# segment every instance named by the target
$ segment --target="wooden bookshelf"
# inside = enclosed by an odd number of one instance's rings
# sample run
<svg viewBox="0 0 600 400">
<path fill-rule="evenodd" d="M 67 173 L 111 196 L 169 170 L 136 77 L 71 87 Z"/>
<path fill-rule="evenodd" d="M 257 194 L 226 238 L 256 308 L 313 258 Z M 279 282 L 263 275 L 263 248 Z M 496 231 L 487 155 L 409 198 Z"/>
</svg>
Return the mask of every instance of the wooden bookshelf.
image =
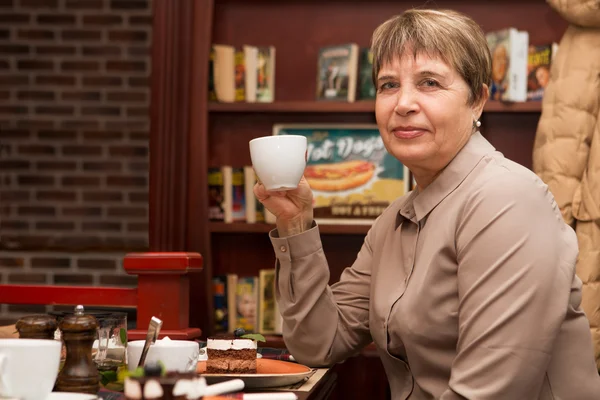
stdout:
<svg viewBox="0 0 600 400">
<path fill-rule="evenodd" d="M 352 103 L 317 101 L 280 101 L 282 102 L 264 103 L 248 103 L 244 102 L 226 103 L 218 103 L 212 102 L 208 104 L 208 111 L 214 113 L 324 113 L 373 113 L 375 105 L 374 101 L 359 101 Z M 497 101 L 488 101 L 484 108 L 484 112 L 494 113 L 509 112 L 534 112 L 541 112 L 541 101 L 533 101 L 514 103 L 505 103 Z"/>
<path fill-rule="evenodd" d="M 497 101 L 488 101 L 484 107 L 484 113 L 514 113 L 512 112 L 521 113 L 537 113 L 541 112 L 542 108 L 542 101 L 532 101 L 522 102 L 508 103 Z"/>
<path fill-rule="evenodd" d="M 209 222 L 209 230 L 213 233 L 267 233 L 274 229 L 274 225 L 263 223 L 256 223 L 252 224 L 240 222 L 235 223 L 213 222 Z M 323 234 L 357 235 L 362 235 L 366 234 L 371 226 L 370 225 L 352 224 L 342 224 L 338 225 L 319 225 L 319 232 Z"/>
</svg>

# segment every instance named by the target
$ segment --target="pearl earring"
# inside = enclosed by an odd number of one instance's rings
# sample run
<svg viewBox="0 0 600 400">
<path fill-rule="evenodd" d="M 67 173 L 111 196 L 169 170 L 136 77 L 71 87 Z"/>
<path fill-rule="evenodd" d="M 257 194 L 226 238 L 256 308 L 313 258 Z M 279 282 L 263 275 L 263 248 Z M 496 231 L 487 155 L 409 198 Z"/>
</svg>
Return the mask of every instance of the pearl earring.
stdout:
<svg viewBox="0 0 600 400">
<path fill-rule="evenodd" d="M 474 120 L 473 125 L 474 127 L 479 128 L 481 125 L 481 121 L 477 120 Z"/>
</svg>

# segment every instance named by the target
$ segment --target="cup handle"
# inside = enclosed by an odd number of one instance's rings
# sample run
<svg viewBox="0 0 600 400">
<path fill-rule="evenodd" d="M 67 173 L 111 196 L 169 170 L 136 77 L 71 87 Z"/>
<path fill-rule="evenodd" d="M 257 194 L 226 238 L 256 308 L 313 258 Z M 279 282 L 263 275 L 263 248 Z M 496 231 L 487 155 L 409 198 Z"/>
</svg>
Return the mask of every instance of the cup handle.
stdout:
<svg viewBox="0 0 600 400">
<path fill-rule="evenodd" d="M 6 367 L 7 363 L 7 359 L 6 355 L 2 354 L 0 354 L 0 397 L 5 392 L 7 388 L 7 384 L 4 380 L 4 374 Z"/>
</svg>

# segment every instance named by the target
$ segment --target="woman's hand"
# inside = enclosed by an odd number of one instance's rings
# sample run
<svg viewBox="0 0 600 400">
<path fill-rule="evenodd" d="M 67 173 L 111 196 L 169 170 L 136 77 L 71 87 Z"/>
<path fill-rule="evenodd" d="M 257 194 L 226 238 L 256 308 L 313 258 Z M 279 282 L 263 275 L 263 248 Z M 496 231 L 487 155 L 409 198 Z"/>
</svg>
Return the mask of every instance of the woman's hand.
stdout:
<svg viewBox="0 0 600 400">
<path fill-rule="evenodd" d="M 290 236 L 307 230 L 311 228 L 313 220 L 312 190 L 303 176 L 298 186 L 296 189 L 285 191 L 267 191 L 265 187 L 259 181 L 254 187 L 254 193 L 256 197 L 265 207 L 269 211 L 276 217 L 276 224 L 280 237 Z"/>
</svg>

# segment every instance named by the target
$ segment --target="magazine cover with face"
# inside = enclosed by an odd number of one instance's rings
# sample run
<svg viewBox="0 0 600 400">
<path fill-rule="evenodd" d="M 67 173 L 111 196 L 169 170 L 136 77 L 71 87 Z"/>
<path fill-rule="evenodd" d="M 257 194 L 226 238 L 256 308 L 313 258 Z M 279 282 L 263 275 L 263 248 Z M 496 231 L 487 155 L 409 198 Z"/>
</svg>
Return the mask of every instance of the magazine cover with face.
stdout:
<svg viewBox="0 0 600 400">
<path fill-rule="evenodd" d="M 528 48 L 528 33 L 516 30 L 515 27 L 487 33 L 486 38 L 491 55 L 492 61 L 492 83 L 490 89 L 490 99 L 504 101 L 525 101 L 527 93 L 527 70 Z"/>
<path fill-rule="evenodd" d="M 341 224 L 345 223 L 356 224 L 370 224 L 395 200 L 409 191 L 409 170 L 390 154 L 385 148 L 376 124 L 286 124 L 274 126 L 273 135 L 301 135 L 307 137 L 307 164 L 304 175 L 313 192 L 314 206 L 314 218 L 318 223 Z"/>
</svg>

